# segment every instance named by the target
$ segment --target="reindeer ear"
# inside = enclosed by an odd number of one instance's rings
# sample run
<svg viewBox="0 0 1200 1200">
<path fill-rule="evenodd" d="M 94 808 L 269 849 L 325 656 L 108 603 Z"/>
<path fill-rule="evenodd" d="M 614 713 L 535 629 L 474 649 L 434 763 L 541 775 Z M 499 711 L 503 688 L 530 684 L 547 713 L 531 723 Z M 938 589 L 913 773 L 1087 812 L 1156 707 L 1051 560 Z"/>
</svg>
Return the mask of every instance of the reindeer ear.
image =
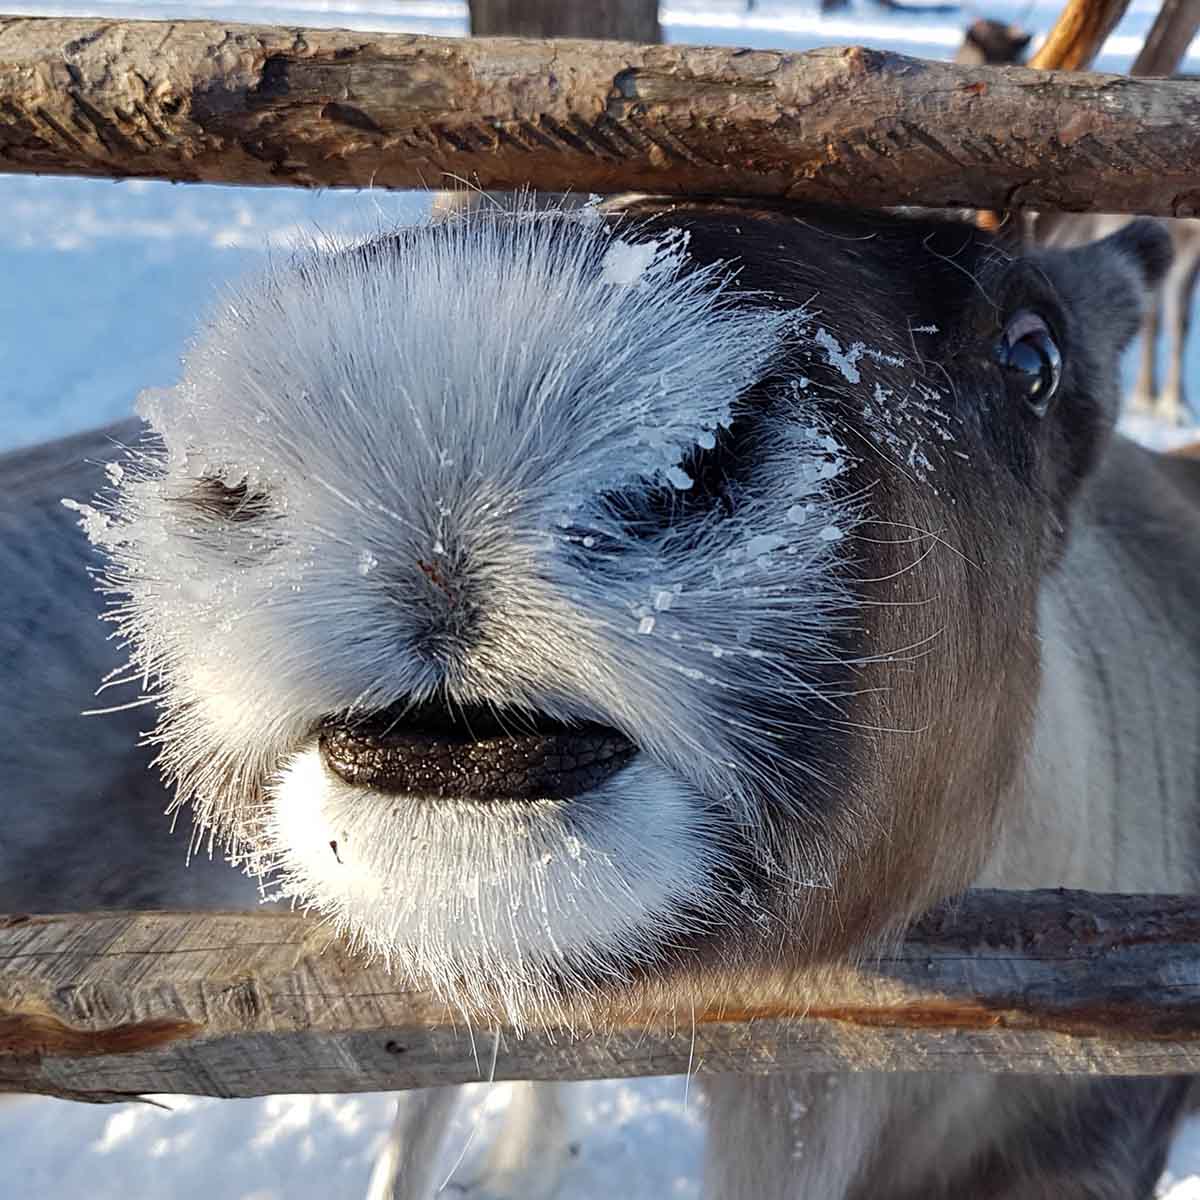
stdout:
<svg viewBox="0 0 1200 1200">
<path fill-rule="evenodd" d="M 1173 247 L 1171 238 L 1163 222 L 1152 218 L 1140 218 L 1130 223 L 1103 241 L 1126 255 L 1139 265 L 1143 275 L 1147 291 L 1157 289 L 1170 267 L 1173 257 Z"/>
<path fill-rule="evenodd" d="M 1078 323 L 1088 330 L 1088 351 L 1102 362 L 1111 358 L 1114 372 L 1117 357 L 1133 339 L 1154 294 L 1170 266 L 1173 254 L 1171 239 L 1162 222 L 1151 219 L 1137 219 L 1107 237 L 1066 251 L 1032 256 L 1046 268 L 1076 316 Z"/>
<path fill-rule="evenodd" d="M 1121 355 L 1136 335 L 1157 288 L 1171 263 L 1171 238 L 1160 221 L 1136 219 L 1106 238 L 1065 250 L 1050 249 L 1032 252 L 1024 263 L 1015 264 L 1015 275 L 1036 298 L 1021 303 L 1048 319 L 1062 354 L 1061 388 L 1043 435 L 1058 441 L 1058 449 L 1046 458 L 1053 465 L 1050 491 L 1058 497 L 1063 515 L 1079 484 L 1098 464 L 1118 417 L 1121 401 Z M 1051 289 L 1043 294 L 1044 312 L 1036 299 L 1038 287 Z"/>
</svg>

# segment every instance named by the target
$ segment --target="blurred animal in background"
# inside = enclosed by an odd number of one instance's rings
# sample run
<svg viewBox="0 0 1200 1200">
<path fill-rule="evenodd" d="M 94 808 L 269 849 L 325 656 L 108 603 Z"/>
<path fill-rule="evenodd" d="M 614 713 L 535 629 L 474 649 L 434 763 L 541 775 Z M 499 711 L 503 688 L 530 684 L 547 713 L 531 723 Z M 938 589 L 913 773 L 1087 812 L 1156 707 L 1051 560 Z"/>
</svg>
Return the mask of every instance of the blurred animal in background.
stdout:
<svg viewBox="0 0 1200 1200">
<path fill-rule="evenodd" d="M 1173 219 L 1162 222 L 1170 235 L 1174 254 L 1172 265 L 1146 312 L 1140 331 L 1138 366 L 1134 384 L 1128 398 L 1132 407 L 1165 425 L 1173 426 L 1191 423 L 1198 416 L 1188 395 L 1187 378 L 1188 351 L 1200 264 L 1200 219 Z M 1129 222 L 1132 218 L 1108 214 L 1035 214 L 1027 225 L 1032 242 L 1050 247 L 1070 247 L 1107 236 Z M 1160 341 L 1165 360 L 1165 370 L 1160 369 Z"/>
<path fill-rule="evenodd" d="M 956 62 L 965 65 L 1016 65 L 1024 62 L 1025 55 L 1033 35 L 1016 25 L 986 18 L 978 18 L 967 28 L 962 45 L 954 57 Z"/>
<path fill-rule="evenodd" d="M 1139 356 L 1136 377 L 1128 397 L 1131 407 L 1166 425 L 1180 425 L 1197 418 L 1187 395 L 1187 355 L 1200 263 L 1200 219 L 1181 218 L 1164 221 L 1173 245 L 1173 262 L 1144 318 L 1139 337 Z M 1200 22 L 1200 2 L 1168 0 L 1130 72 L 1139 77 L 1173 74 Z M 1013 218 L 1018 236 L 1025 244 L 1055 247 L 1077 246 L 1113 233 L 1133 218 L 1111 214 L 1046 212 L 1020 214 Z M 954 61 L 970 65 L 1015 65 L 1023 63 L 1032 37 L 1016 26 L 981 18 L 969 27 Z M 1164 341 L 1165 371 L 1160 369 L 1160 342 Z M 1197 78 L 1186 74 L 1174 74 L 1179 79 Z"/>
</svg>

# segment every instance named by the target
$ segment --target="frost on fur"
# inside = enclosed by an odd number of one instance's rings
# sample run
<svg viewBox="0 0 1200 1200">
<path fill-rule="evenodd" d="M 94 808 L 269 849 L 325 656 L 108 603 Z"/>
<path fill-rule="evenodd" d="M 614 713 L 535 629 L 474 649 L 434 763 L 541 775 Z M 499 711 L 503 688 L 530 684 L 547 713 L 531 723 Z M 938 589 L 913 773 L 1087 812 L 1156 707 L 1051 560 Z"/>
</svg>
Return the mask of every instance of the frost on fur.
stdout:
<svg viewBox="0 0 1200 1200">
<path fill-rule="evenodd" d="M 500 1005 L 511 1019 L 548 998 L 553 984 L 621 976 L 700 924 L 716 927 L 755 890 L 740 856 L 773 860 L 757 816 L 766 802 L 797 813 L 806 805 L 775 753 L 798 696 L 819 698 L 846 597 L 834 568 L 860 509 L 833 491 L 848 454 L 803 388 L 779 385 L 769 399 L 786 414 L 760 437 L 754 476 L 726 506 L 700 504 L 691 465 L 735 423 L 744 395 L 768 374 L 806 316 L 739 291 L 733 267 L 692 263 L 683 236 L 655 242 L 628 224 L 524 212 L 408 229 L 341 253 L 315 252 L 228 297 L 188 357 L 180 385 L 142 398 L 151 435 L 111 477 L 113 492 L 85 526 L 111 557 L 106 585 L 136 672 L 159 703 L 160 764 L 204 829 L 284 895 L 329 916 L 363 947 L 470 1004 Z M 508 808 L 353 788 L 330 773 L 316 746 L 323 722 L 436 699 L 451 706 L 487 705 L 614 727 L 638 747 L 636 762 L 586 796 Z M 837 847 L 805 850 L 793 868 L 798 888 L 829 879 Z"/>
</svg>

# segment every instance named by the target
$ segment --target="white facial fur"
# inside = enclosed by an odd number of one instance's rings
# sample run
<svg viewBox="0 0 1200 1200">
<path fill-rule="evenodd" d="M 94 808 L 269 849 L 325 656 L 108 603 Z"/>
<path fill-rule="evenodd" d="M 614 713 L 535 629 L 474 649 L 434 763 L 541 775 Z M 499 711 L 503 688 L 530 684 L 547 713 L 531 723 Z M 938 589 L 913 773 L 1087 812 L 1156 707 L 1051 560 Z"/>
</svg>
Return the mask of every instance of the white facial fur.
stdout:
<svg viewBox="0 0 1200 1200">
<path fill-rule="evenodd" d="M 331 917 L 359 943 L 419 979 L 472 1004 L 497 1004 L 517 1022 L 558 981 L 623 974 L 661 952 L 672 936 L 748 903 L 726 847 L 755 844 L 761 804 L 802 805 L 769 766 L 776 729 L 758 715 L 814 688 L 845 598 L 830 568 L 856 513 L 830 497 L 840 450 L 801 391 L 789 397 L 731 514 L 714 511 L 633 531 L 627 518 L 653 492 L 687 492 L 686 455 L 709 444 L 803 316 L 754 306 L 727 271 L 690 265 L 684 237 L 655 242 L 584 212 L 576 215 L 517 213 L 412 230 L 353 253 L 315 252 L 229 297 L 189 356 L 181 384 L 142 401 L 154 437 L 130 453 L 101 511 L 85 513 L 85 527 L 111 557 L 107 586 L 137 674 L 160 703 L 161 764 L 202 827 L 284 894 Z M 571 799 L 502 804 L 388 794 L 347 784 L 325 767 L 316 743 L 322 720 L 433 698 L 612 725 L 638 745 L 637 759 L 589 793 Z M 195 499 L 200 479 L 247 490 L 247 521 L 213 513 Z M 833 845 L 797 871 L 807 881 L 831 876 Z"/>
</svg>

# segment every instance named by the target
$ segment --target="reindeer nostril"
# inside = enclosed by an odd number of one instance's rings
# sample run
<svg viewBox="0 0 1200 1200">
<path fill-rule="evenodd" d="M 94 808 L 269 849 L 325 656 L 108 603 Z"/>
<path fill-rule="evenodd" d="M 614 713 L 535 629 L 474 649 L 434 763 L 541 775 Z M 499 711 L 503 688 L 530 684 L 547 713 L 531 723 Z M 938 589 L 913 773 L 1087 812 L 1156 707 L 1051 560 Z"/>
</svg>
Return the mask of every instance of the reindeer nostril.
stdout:
<svg viewBox="0 0 1200 1200">
<path fill-rule="evenodd" d="M 502 714 L 481 711 L 453 714 L 446 710 L 426 707 L 397 714 L 386 712 L 353 721 L 329 720 L 320 737 L 320 751 L 327 768 L 348 783 L 416 797 L 486 801 L 568 799 L 593 789 L 627 763 L 636 753 L 635 745 L 614 729 L 592 723 L 575 727 L 526 713 Z"/>
<path fill-rule="evenodd" d="M 717 428 L 704 445 L 697 445 L 683 457 L 671 483 L 649 488 L 631 489 L 608 493 L 605 497 L 606 508 L 632 537 L 656 537 L 666 529 L 694 518 L 714 515 L 731 515 L 736 507 L 740 473 L 744 469 L 747 440 L 752 422 L 741 418 L 728 428 Z"/>
</svg>

